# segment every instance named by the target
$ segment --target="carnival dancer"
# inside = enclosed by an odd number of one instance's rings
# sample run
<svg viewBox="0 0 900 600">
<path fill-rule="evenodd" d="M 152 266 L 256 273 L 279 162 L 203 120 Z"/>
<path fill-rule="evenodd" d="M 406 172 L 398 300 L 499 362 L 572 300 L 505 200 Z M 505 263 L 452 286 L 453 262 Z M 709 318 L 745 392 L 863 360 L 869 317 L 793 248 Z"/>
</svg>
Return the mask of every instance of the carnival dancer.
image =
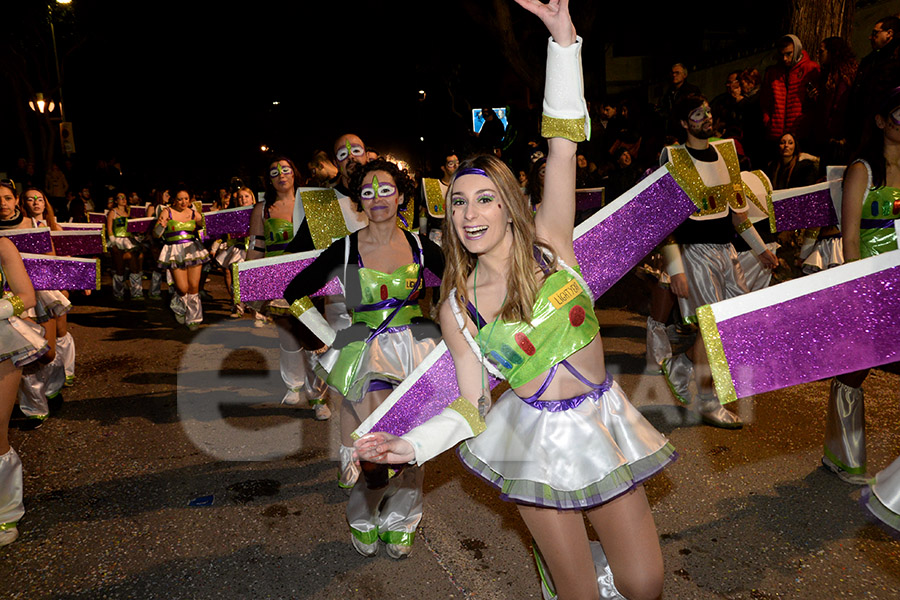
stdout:
<svg viewBox="0 0 900 600">
<path fill-rule="evenodd" d="M 27 215 L 33 219 L 36 227 L 47 227 L 52 231 L 61 231 L 62 227 L 57 222 L 52 205 L 47 199 L 46 195 L 41 190 L 34 188 L 27 188 L 24 193 L 24 201 L 21 208 Z M 73 385 L 75 380 L 75 342 L 67 326 L 67 313 L 60 310 L 61 314 L 56 317 L 56 349 L 64 365 L 65 378 L 64 385 L 68 387 Z M 67 299 L 70 294 L 66 291 L 59 291 Z M 60 303 L 60 308 L 66 304 Z M 39 291 L 38 297 L 42 296 Z"/>
<path fill-rule="evenodd" d="M 706 99 L 699 95 L 690 95 L 678 102 L 675 112 L 687 136 L 686 144 L 666 147 L 661 154 L 659 163 L 666 165 L 684 191 L 701 207 L 684 222 L 662 248 L 672 292 L 677 296 L 682 316 L 686 322 L 696 322 L 696 309 L 700 306 L 746 293 L 748 289 L 732 243 L 735 232 L 749 245 L 761 266 L 769 270 L 777 266 L 777 260 L 747 218 L 749 207 L 733 140 L 709 141 L 713 134 L 713 117 Z M 688 386 L 693 375 L 699 398 L 697 404 L 703 423 L 716 427 L 735 429 L 743 426 L 739 417 L 721 405 L 713 387 L 707 354 L 702 337 L 698 335 L 687 357 L 685 352 L 663 362 L 663 371 L 671 390 L 679 401 L 689 405 L 692 399 Z"/>
<path fill-rule="evenodd" d="M 171 283 L 173 279 L 176 291 L 172 296 L 170 306 L 178 322 L 186 324 L 189 329 L 196 329 L 203 320 L 202 306 L 199 295 L 199 284 L 203 265 L 209 261 L 209 254 L 199 239 L 198 235 L 203 226 L 203 216 L 191 205 L 191 194 L 184 186 L 174 188 L 175 193 L 172 205 L 161 211 L 154 232 L 165 243 L 157 261 L 160 269 L 169 269 Z"/>
<path fill-rule="evenodd" d="M 124 300 L 125 294 L 125 280 L 126 260 L 129 267 L 129 292 L 132 300 L 143 300 L 142 279 L 143 275 L 141 255 L 142 247 L 132 234 L 127 230 L 127 224 L 130 213 L 130 207 L 125 193 L 119 192 L 115 197 L 115 205 L 107 212 L 107 224 L 108 246 L 113 262 L 114 269 L 113 280 L 113 293 L 115 300 L 120 301 Z"/>
<path fill-rule="evenodd" d="M 168 270 L 159 266 L 158 262 L 154 257 L 158 257 L 162 249 L 162 243 L 156 235 L 150 235 L 146 241 L 148 253 L 150 254 L 152 260 L 151 269 L 150 288 L 148 292 L 148 298 L 152 300 L 158 300 L 162 298 L 161 287 L 162 278 Z M 170 205 L 170 193 L 168 189 L 154 191 L 152 203 L 148 206 L 147 216 L 159 219 L 164 210 Z"/>
<path fill-rule="evenodd" d="M 49 290 L 37 290 L 36 295 L 36 307 L 24 313 L 43 326 L 51 350 L 44 356 L 49 362 L 36 361 L 24 370 L 20 390 L 20 407 L 26 415 L 32 417 L 38 415 L 46 417 L 51 404 L 58 404 L 62 402 L 61 389 L 74 383 L 75 344 L 67 326 L 67 314 L 72 307 L 67 291 Z M 46 227 L 53 231 L 61 231 L 45 194 L 39 189 L 26 187 L 19 203 L 19 209 L 24 215 L 23 227 Z M 52 249 L 48 254 L 56 254 Z"/>
<path fill-rule="evenodd" d="M 0 238 L 0 285 L 10 288 L 0 300 L 0 547 L 14 542 L 18 536 L 17 522 L 24 516 L 22 462 L 9 443 L 8 431 L 10 418 L 16 399 L 22 365 L 37 358 L 42 352 L 46 352 L 48 345 L 40 333 L 40 326 L 17 317 L 35 305 L 35 293 L 20 256 L 12 242 L 7 239 Z M 0 203 L 13 194 L 9 187 L 0 184 Z"/>
<path fill-rule="evenodd" d="M 308 328 L 291 316 L 289 305 L 284 299 L 276 299 L 251 307 L 263 314 L 272 318 L 278 331 L 280 354 L 280 372 L 287 389 L 281 403 L 297 406 L 301 400 L 300 391 L 305 389 L 317 420 L 328 420 L 332 413 L 327 404 L 327 387 L 324 381 L 317 376 L 313 368 L 317 351 L 325 351 L 326 347 Z M 247 260 L 284 254 L 290 242 L 298 236 L 312 247 L 310 227 L 307 218 L 296 229 L 294 223 L 296 190 L 295 175 L 296 170 L 292 161 L 285 157 L 277 157 L 269 163 L 266 179 L 264 201 L 256 204 L 251 214 L 250 231 L 251 244 L 247 253 Z"/>
<path fill-rule="evenodd" d="M 40 331 L 47 343 L 47 350 L 35 361 L 28 365 L 25 376 L 21 378 L 19 393 L 19 404 L 21 410 L 27 418 L 27 428 L 39 427 L 50 414 L 50 401 L 61 401 L 60 393 L 65 381 L 65 373 L 61 357 L 57 356 L 57 340 L 56 329 L 57 319 L 66 314 L 72 305 L 60 291 L 44 290 L 35 293 L 35 305 L 26 310 L 22 315 L 41 325 Z M 39 225 L 34 219 L 25 217 L 25 210 L 11 188 L 0 182 L 0 191 L 5 190 L 0 201 L 0 229 L 33 229 Z"/>
<path fill-rule="evenodd" d="M 581 43 L 570 20 L 567 0 L 516 0 L 519 4 L 540 17 L 552 35 L 548 50 L 543 133 L 550 140 L 542 208 L 533 217 L 514 176 L 502 162 L 489 155 L 464 160 L 454 178 L 447 203 L 443 244 L 446 260 L 440 316 L 443 336 L 454 362 L 461 397 L 442 413 L 399 438 L 382 432 L 363 435 L 356 446 L 361 459 L 387 463 L 424 462 L 463 439 L 479 434 L 458 447 L 460 458 L 475 473 L 500 489 L 503 497 L 515 502 L 550 572 L 542 569 L 545 597 L 590 598 L 602 598 L 658 598 L 663 588 L 663 562 L 655 527 L 642 482 L 675 458 L 674 448 L 634 408 L 606 370 L 593 297 L 580 274 L 573 248 L 575 209 L 576 143 L 590 134 L 580 68 Z M 507 379 L 511 387 L 491 409 L 488 371 Z M 587 516 L 601 542 L 591 548 L 583 517 Z M 489 410 L 484 422 L 478 413 Z"/>
<path fill-rule="evenodd" d="M 223 268 L 226 290 L 232 291 L 232 272 L 231 265 L 245 260 L 250 236 L 236 237 L 228 234 L 226 239 L 219 245 L 215 257 L 216 262 Z M 256 196 L 249 187 L 244 186 L 239 189 L 231 203 L 230 208 L 236 208 L 252 206 L 256 203 Z M 233 294 L 230 294 L 233 304 L 230 318 L 240 318 L 244 312 L 244 303 L 233 300 Z"/>
<path fill-rule="evenodd" d="M 437 244 L 400 228 L 397 216 L 407 202 L 414 202 L 415 183 L 392 162 L 376 159 L 357 169 L 351 180 L 351 188 L 358 210 L 366 212 L 369 225 L 333 244 L 291 282 L 284 296 L 298 315 L 313 307 L 307 296 L 320 289 L 337 273 L 344 273 L 345 290 L 349 287 L 348 300 L 356 300 L 356 275 L 361 293 L 361 303 L 353 311 L 353 321 L 367 326 L 365 336 L 344 346 L 334 364 L 329 360 L 331 352 L 320 360 L 323 367 L 330 368 L 328 380 L 344 397 L 341 410 L 341 487 L 353 487 L 346 507 L 353 547 L 363 556 L 375 556 L 382 541 L 388 555 L 396 559 L 405 558 L 411 551 L 416 528 L 422 516 L 423 500 L 423 469 L 415 466 L 404 468 L 401 473 L 373 489 L 359 473 L 352 458 L 352 433 L 435 346 L 435 338 L 417 339 L 411 326 L 423 316 L 418 301 L 424 289 L 424 270 L 426 266 L 439 277 L 443 272 L 444 259 Z M 348 272 L 348 260 L 359 266 Z M 351 328 L 344 337 L 352 337 Z"/>
<path fill-rule="evenodd" d="M 859 154 L 846 170 L 843 181 L 841 224 L 843 257 L 847 263 L 896 250 L 898 246 L 894 223 L 900 216 L 900 86 L 885 94 L 874 117 L 867 124 Z M 863 383 L 869 373 L 865 370 L 840 375 L 832 379 L 826 420 L 823 464 L 844 481 L 858 485 L 866 484 L 866 460 Z M 869 506 L 877 506 L 879 497 L 893 513 L 900 513 L 900 479 L 893 465 L 877 476 Z"/>
</svg>

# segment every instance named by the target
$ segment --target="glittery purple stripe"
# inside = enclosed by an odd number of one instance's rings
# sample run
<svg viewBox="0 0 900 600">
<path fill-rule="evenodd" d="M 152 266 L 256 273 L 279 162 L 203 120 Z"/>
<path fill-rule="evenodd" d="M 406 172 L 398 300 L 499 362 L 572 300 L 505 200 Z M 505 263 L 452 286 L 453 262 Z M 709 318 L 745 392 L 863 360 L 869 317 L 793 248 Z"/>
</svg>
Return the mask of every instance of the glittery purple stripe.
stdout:
<svg viewBox="0 0 900 600">
<path fill-rule="evenodd" d="M 217 238 L 227 234 L 234 236 L 245 236 L 249 234 L 251 212 L 253 207 L 249 206 L 239 210 L 224 212 L 213 212 L 204 214 L 205 225 L 208 235 L 212 238 Z"/>
<path fill-rule="evenodd" d="M 144 206 L 131 206 L 129 212 L 129 218 L 143 218 L 147 217 L 147 208 Z"/>
<path fill-rule="evenodd" d="M 90 223 L 97 223 L 104 224 L 107 222 L 107 218 L 105 214 L 101 213 L 92 212 L 88 214 L 88 218 Z"/>
<path fill-rule="evenodd" d="M 811 193 L 787 198 L 773 202 L 774 217 L 777 231 L 783 231 L 816 227 L 826 227 L 838 224 L 837 218 L 829 189 L 824 189 Z"/>
<path fill-rule="evenodd" d="M 314 257 L 300 260 L 239 270 L 238 274 L 241 302 L 281 299 L 284 295 L 284 291 L 293 278 L 314 260 Z M 342 293 L 339 280 L 336 276 L 312 296 L 330 295 Z"/>
<path fill-rule="evenodd" d="M 45 258 L 26 258 L 22 260 L 35 290 L 74 290 L 95 289 L 97 285 L 97 261 L 67 260 L 60 260 L 49 257 Z"/>
<path fill-rule="evenodd" d="M 675 181 L 671 174 L 667 173 L 595 227 L 574 241 L 574 249 L 584 278 L 595 297 L 599 297 L 650 253 L 654 248 L 696 209 L 695 205 Z"/>
<path fill-rule="evenodd" d="M 453 361 L 447 350 L 437 360 L 410 388 L 371 429 L 371 431 L 383 431 L 400 436 L 435 416 L 457 399 L 460 395 Z M 489 384 L 492 389 L 498 384 L 499 380 L 489 376 Z"/>
<path fill-rule="evenodd" d="M 0 233 L 2 235 L 9 238 L 14 244 L 20 253 L 44 254 L 52 251 L 52 247 L 51 238 L 49 230 L 34 233 L 14 234 L 10 235 L 11 231 L 7 230 Z"/>
<path fill-rule="evenodd" d="M 103 253 L 103 246 L 102 233 L 98 230 L 80 230 L 84 232 L 80 235 L 56 235 L 57 232 L 51 232 L 52 240 L 57 256 L 81 256 L 99 254 Z"/>
<path fill-rule="evenodd" d="M 791 300 L 726 320 L 718 324 L 721 339 L 738 398 L 894 362 L 900 357 L 900 265 Z M 829 277 L 833 271 L 824 271 L 808 277 Z"/>
<path fill-rule="evenodd" d="M 576 191 L 576 210 L 579 211 L 603 207 L 604 191 Z"/>
<path fill-rule="evenodd" d="M 148 220 L 136 220 L 132 218 L 127 221 L 127 231 L 131 233 L 144 233 L 150 230 L 153 225 L 155 224 L 155 220 L 152 219 Z"/>
</svg>

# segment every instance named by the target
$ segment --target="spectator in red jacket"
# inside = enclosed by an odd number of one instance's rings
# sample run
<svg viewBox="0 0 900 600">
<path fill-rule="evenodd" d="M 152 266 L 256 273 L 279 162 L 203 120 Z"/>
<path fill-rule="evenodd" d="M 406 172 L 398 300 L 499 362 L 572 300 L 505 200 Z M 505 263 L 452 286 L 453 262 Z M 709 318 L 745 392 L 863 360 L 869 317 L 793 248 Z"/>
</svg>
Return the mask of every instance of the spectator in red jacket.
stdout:
<svg viewBox="0 0 900 600">
<path fill-rule="evenodd" d="M 786 35 L 780 39 L 777 45 L 779 58 L 777 63 L 766 70 L 762 86 L 760 99 L 767 140 L 774 145 L 786 131 L 794 132 L 801 138 L 806 138 L 808 131 L 808 124 L 804 122 L 808 116 L 807 98 L 808 92 L 817 82 L 820 70 L 819 64 L 809 58 L 799 39 L 793 35 Z"/>
</svg>

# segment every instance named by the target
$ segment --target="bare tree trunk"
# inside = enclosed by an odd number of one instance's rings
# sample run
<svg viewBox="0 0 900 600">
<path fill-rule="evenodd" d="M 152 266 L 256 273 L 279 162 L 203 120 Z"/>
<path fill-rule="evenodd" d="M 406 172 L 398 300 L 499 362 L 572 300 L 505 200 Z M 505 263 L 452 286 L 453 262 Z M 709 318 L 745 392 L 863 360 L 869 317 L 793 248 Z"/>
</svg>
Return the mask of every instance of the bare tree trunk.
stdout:
<svg viewBox="0 0 900 600">
<path fill-rule="evenodd" d="M 824 39 L 834 36 L 839 36 L 849 41 L 855 3 L 855 0 L 792 0 L 791 4 L 790 25 L 790 32 L 798 37 L 812 59 L 816 61 L 819 46 Z"/>
</svg>

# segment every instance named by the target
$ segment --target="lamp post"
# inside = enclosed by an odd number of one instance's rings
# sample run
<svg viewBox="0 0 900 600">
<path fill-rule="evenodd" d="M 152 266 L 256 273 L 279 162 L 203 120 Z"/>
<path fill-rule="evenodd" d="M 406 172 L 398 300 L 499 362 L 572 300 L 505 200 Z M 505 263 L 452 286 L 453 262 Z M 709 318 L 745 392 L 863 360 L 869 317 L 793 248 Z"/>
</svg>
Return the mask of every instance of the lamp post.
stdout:
<svg viewBox="0 0 900 600">
<path fill-rule="evenodd" d="M 53 16 L 53 9 L 52 5 L 49 5 L 49 18 L 55 65 L 58 86 L 59 88 L 59 105 L 61 121 L 66 122 L 64 111 L 63 93 L 60 72 L 57 46 Z M 57 4 L 66 5 L 70 4 L 72 0 L 56 0 Z"/>
</svg>

